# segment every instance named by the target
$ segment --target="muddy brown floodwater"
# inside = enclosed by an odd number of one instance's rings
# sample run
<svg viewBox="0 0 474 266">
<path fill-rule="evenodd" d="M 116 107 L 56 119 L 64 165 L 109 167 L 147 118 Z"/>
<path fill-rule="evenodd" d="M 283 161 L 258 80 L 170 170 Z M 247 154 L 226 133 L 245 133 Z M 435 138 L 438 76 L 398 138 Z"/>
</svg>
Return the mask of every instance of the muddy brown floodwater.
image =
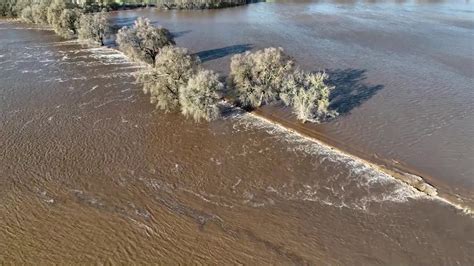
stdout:
<svg viewBox="0 0 474 266">
<path fill-rule="evenodd" d="M 360 161 L 237 110 L 212 123 L 194 123 L 178 114 L 157 112 L 134 81 L 133 74 L 140 68 L 113 49 L 84 47 L 75 42 L 61 40 L 53 32 L 0 20 L 0 262 L 16 264 L 165 263 L 325 264 L 363 264 L 474 265 L 474 223 L 472 217 L 436 198 L 429 197 Z M 178 43 L 197 50 L 208 66 L 226 72 L 229 54 L 248 48 L 240 46 L 205 52 L 203 43 L 210 42 L 206 50 L 229 46 L 232 40 L 254 47 L 271 45 L 268 35 L 291 39 L 291 31 L 276 32 L 252 21 L 287 24 L 285 18 L 295 21 L 291 28 L 305 28 L 303 12 L 300 16 L 282 7 L 280 16 L 259 16 L 260 12 L 275 11 L 276 4 L 262 3 L 240 8 L 208 12 L 164 13 L 149 10 L 124 12 L 117 15 L 157 14 L 177 36 Z M 356 120 L 380 104 L 381 99 L 393 95 L 393 102 L 371 114 L 376 123 L 400 100 L 399 92 L 418 94 L 404 87 L 395 91 L 385 88 L 345 116 L 324 126 L 335 130 L 349 124 L 352 116 Z M 246 37 L 248 30 L 260 34 L 262 42 L 256 45 L 256 37 Z M 254 20 L 236 20 L 230 14 L 245 14 Z M 228 21 L 230 31 L 218 30 L 222 21 Z M 312 10 L 312 3 L 293 6 L 303 10 Z M 380 138 L 393 132 L 380 126 Z M 345 23 L 321 14 L 330 23 Z M 373 125 L 355 127 L 364 128 L 371 134 Z M 313 53 L 312 57 L 325 57 L 325 53 Z M 355 47 L 348 54 L 357 53 L 361 47 Z M 457 73 L 469 79 L 469 73 Z M 325 12 L 336 12 L 326 6 Z M 308 46 L 302 46 L 301 51 L 308 51 Z M 466 110 L 466 119 L 473 116 Z M 434 78 L 418 82 L 433 82 Z M 426 99 L 416 106 L 430 102 Z"/>
<path fill-rule="evenodd" d="M 424 177 L 442 191 L 449 194 L 474 208 L 474 88 L 474 2 L 453 1 L 280 1 L 256 4 L 224 10 L 196 11 L 159 11 L 152 9 L 116 13 L 114 23 L 127 26 L 139 16 L 147 17 L 157 24 L 164 25 L 177 35 L 177 44 L 187 47 L 198 54 L 209 67 L 226 74 L 229 67 L 229 59 L 233 54 L 273 46 L 280 46 L 306 70 L 325 70 L 331 77 L 336 89 L 332 95 L 332 108 L 341 114 L 338 120 L 311 128 L 372 157 L 378 157 L 410 169 Z"/>
</svg>

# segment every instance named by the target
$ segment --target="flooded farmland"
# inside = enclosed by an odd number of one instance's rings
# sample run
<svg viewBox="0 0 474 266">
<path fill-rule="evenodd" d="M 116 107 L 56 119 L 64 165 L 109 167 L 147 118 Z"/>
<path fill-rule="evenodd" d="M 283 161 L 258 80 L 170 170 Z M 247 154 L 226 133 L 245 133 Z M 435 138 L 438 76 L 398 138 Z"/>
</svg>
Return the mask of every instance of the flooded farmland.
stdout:
<svg viewBox="0 0 474 266">
<path fill-rule="evenodd" d="M 18 23 L 0 21 L 0 220 L 0 261 L 18 263 L 169 263 L 214 262 L 218 263 L 311 264 L 474 264 L 474 224 L 471 216 L 435 198 L 427 196 L 361 161 L 237 110 L 212 123 L 196 123 L 177 114 L 156 111 L 142 92 L 133 75 L 141 67 L 129 62 L 121 53 L 109 48 L 92 48 L 58 38 L 54 33 Z M 428 14 L 435 6 L 425 4 L 392 6 L 383 12 L 380 5 L 280 2 L 254 4 L 243 7 L 213 11 L 159 12 L 155 10 L 126 11 L 115 14 L 116 24 L 127 24 L 137 16 L 147 16 L 169 28 L 176 36 L 177 43 L 199 54 L 206 65 L 226 74 L 230 55 L 238 52 L 269 46 L 281 46 L 307 69 L 331 69 L 344 80 L 348 90 L 355 86 L 362 95 L 357 103 L 347 103 L 345 90 L 333 102 L 342 116 L 317 128 L 365 150 L 399 160 L 433 176 L 465 198 L 472 196 L 472 137 L 472 91 L 469 86 L 472 77 L 472 22 L 462 16 L 429 18 Z M 444 34 L 456 36 L 456 49 L 446 49 L 438 40 L 426 41 Z M 375 41 L 353 30 L 363 24 L 380 30 Z M 388 30 L 408 22 L 412 43 Z M 434 21 L 442 26 L 432 28 L 432 35 L 418 35 L 417 31 L 426 32 L 425 25 Z M 423 49 L 445 50 L 434 57 L 419 56 Z M 418 12 L 425 14 L 420 23 L 412 16 Z M 344 36 L 328 29 L 353 32 Z M 455 53 L 462 53 L 463 60 L 453 60 Z M 398 7 L 407 11 L 395 16 Z M 445 4 L 437 3 L 438 9 L 444 11 Z M 383 14 L 384 23 L 375 23 Z"/>
</svg>

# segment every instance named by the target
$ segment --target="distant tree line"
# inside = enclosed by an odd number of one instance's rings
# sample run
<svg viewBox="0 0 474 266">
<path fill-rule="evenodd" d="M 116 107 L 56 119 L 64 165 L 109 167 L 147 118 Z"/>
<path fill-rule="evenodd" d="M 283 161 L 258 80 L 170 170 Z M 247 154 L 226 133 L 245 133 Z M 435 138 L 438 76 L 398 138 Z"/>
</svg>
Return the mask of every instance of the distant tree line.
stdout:
<svg viewBox="0 0 474 266">
<path fill-rule="evenodd" d="M 168 9 L 203 9 L 222 8 L 235 6 L 244 5 L 249 3 L 259 1 L 257 0 L 114 0 L 104 0 L 102 1 L 94 1 L 97 2 L 108 2 L 104 3 L 112 6 L 141 5 L 148 5 L 155 6 Z M 88 2 L 94 2 L 93 0 Z"/>
<path fill-rule="evenodd" d="M 236 6 L 240 5 L 244 5 L 250 2 L 252 2 L 248 0 L 150 0 L 146 1 L 140 1 L 148 4 L 152 4 L 161 7 L 169 9 L 205 9 L 222 8 Z"/>
<path fill-rule="evenodd" d="M 70 6 L 73 5 L 91 11 L 97 11 L 104 7 L 106 8 L 115 10 L 123 8 L 129 8 L 145 6 L 155 6 L 167 9 L 200 9 L 223 8 L 247 4 L 251 2 L 261 1 L 259 0 L 62 0 L 63 3 Z M 13 17 L 20 16 L 25 7 L 40 4 L 45 1 L 39 0 L 0 0 L 0 16 Z"/>
</svg>

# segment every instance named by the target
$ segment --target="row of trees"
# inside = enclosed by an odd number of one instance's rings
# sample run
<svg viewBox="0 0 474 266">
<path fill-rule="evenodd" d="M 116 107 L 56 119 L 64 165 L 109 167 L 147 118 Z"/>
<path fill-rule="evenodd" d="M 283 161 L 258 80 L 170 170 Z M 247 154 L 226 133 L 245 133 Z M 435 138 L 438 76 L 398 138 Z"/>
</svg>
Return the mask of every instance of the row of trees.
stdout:
<svg viewBox="0 0 474 266">
<path fill-rule="evenodd" d="M 218 118 L 220 114 L 218 103 L 222 97 L 224 85 L 219 79 L 218 75 L 212 71 L 203 69 L 198 58 L 189 54 L 187 50 L 183 48 L 172 46 L 166 46 L 161 49 L 154 66 L 151 70 L 145 71 L 138 76 L 138 81 L 142 83 L 144 92 L 150 95 L 151 101 L 157 107 L 167 112 L 178 110 L 187 117 L 191 117 L 196 121 L 205 120 L 210 121 Z"/>
<path fill-rule="evenodd" d="M 148 19 L 138 18 L 132 27 L 124 27 L 118 31 L 116 40 L 119 47 L 131 59 L 147 63 L 151 66 L 138 75 L 138 81 L 143 84 L 143 89 L 145 93 L 150 95 L 151 101 L 156 107 L 165 111 L 179 111 L 187 117 L 191 117 L 197 121 L 204 120 L 213 120 L 219 117 L 218 101 L 221 99 L 224 86 L 216 73 L 203 69 L 198 58 L 189 54 L 186 49 L 174 46 L 173 37 L 167 29 L 152 25 Z"/>
<path fill-rule="evenodd" d="M 112 7 L 137 6 L 142 6 L 149 5 L 156 6 L 169 9 L 199 9 L 222 8 L 243 5 L 255 0 L 77 0 L 89 4 L 95 3 L 101 5 L 108 5 Z"/>
<path fill-rule="evenodd" d="M 218 103 L 224 97 L 245 108 L 251 109 L 279 100 L 291 107 L 298 118 L 304 122 L 325 117 L 329 114 L 328 108 L 330 87 L 325 84 L 327 77 L 326 73 L 308 73 L 298 69 L 281 48 L 268 48 L 253 53 L 249 52 L 233 56 L 231 60 L 231 70 L 227 89 L 218 75 L 212 71 L 203 69 L 198 58 L 189 54 L 186 49 L 174 46 L 175 42 L 169 31 L 161 27 L 155 27 L 148 19 L 138 18 L 133 26 L 120 29 L 117 35 L 117 43 L 122 51 L 132 59 L 148 63 L 151 67 L 144 70 L 138 77 L 138 81 L 143 84 L 143 89 L 145 93 L 150 95 L 152 104 L 166 112 L 180 110 L 185 116 L 193 118 L 197 121 L 204 119 L 209 121 L 219 117 L 219 110 Z"/>
<path fill-rule="evenodd" d="M 110 30 L 107 13 L 105 11 L 99 12 L 91 12 L 87 9 L 81 8 L 71 2 L 63 0 L 38 0 L 34 1 L 28 0 L 19 0 L 16 4 L 14 9 L 19 13 L 22 20 L 28 23 L 51 25 L 57 34 L 66 39 L 77 38 L 103 45 L 106 35 Z"/>
<path fill-rule="evenodd" d="M 170 32 L 166 29 L 152 25 L 148 19 L 138 18 L 132 27 L 124 27 L 118 31 L 116 39 L 120 49 L 133 60 L 145 62 L 152 65 L 139 75 L 138 81 L 142 83 L 144 92 L 150 94 L 151 100 L 158 108 L 167 111 L 180 110 L 186 117 L 192 117 L 196 120 L 212 120 L 219 117 L 218 103 L 224 97 L 245 108 L 251 109 L 279 100 L 291 107 L 298 118 L 303 121 L 318 119 L 328 116 L 329 94 L 331 88 L 324 83 L 328 76 L 324 73 L 307 73 L 297 68 L 281 48 L 269 48 L 252 53 L 248 52 L 233 56 L 231 60 L 231 70 L 226 89 L 217 73 L 203 69 L 198 58 L 189 54 L 186 49 L 177 47 Z M 23 20 L 32 23 L 52 25 L 55 31 L 64 38 L 76 37 L 103 45 L 105 37 L 109 30 L 108 18 L 105 12 L 87 13 L 87 11 L 63 0 L 38 0 L 32 3 L 27 0 L 19 0 L 16 7 L 22 6 L 21 15 Z"/>
</svg>

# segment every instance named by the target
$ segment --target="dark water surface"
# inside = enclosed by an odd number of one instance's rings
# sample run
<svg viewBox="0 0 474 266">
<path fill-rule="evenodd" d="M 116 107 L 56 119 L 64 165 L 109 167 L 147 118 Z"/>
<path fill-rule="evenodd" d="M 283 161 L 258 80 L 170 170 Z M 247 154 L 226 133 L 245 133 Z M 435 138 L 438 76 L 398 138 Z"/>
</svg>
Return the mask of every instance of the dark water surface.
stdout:
<svg viewBox="0 0 474 266">
<path fill-rule="evenodd" d="M 22 24 L 0 21 L 0 262 L 26 263 L 152 263 L 158 261 L 172 263 L 206 262 L 260 264 L 412 264 L 433 265 L 474 264 L 474 223 L 471 217 L 435 198 L 428 197 L 361 162 L 262 121 L 252 115 L 235 112 L 221 121 L 197 124 L 177 114 L 156 112 L 134 81 L 133 73 L 140 69 L 117 52 L 107 48 L 91 48 L 59 39 L 53 32 L 29 28 Z M 455 138 L 440 134 L 447 126 L 434 131 L 437 139 L 451 139 L 452 145 L 439 143 L 433 149 L 444 149 L 447 154 L 464 153 L 456 163 L 444 164 L 455 180 L 472 185 L 461 173 L 472 173 L 466 162 L 472 154 L 472 123 L 454 123 L 453 119 L 472 119 L 469 84 L 472 76 L 467 69 L 449 72 L 453 80 L 436 74 L 443 73 L 434 62 L 425 66 L 434 77 L 402 80 L 395 78 L 398 72 L 420 73 L 419 66 L 401 63 L 407 60 L 421 60 L 422 55 L 406 55 L 405 50 L 391 53 L 399 55 L 384 63 L 387 53 L 381 49 L 379 62 L 361 50 L 376 52 L 377 43 L 357 44 L 329 37 L 329 28 L 317 27 L 314 20 L 340 26 L 337 30 L 352 32 L 351 27 L 362 27 L 356 21 L 383 31 L 389 25 L 402 28 L 398 21 L 391 23 L 386 19 L 375 23 L 378 13 L 372 10 L 373 24 L 368 13 L 348 12 L 361 6 L 333 5 L 308 3 L 293 5 L 267 3 L 226 10 L 199 12 L 161 12 L 147 10 L 120 13 L 122 22 L 135 15 L 154 16 L 178 35 L 178 43 L 198 51 L 206 64 L 225 73 L 229 55 L 247 49 L 280 44 L 306 68 L 327 68 L 352 77 L 363 88 L 382 84 L 383 88 L 336 121 L 321 128 L 365 145 L 367 137 L 367 149 L 389 147 L 384 153 L 417 158 L 405 152 L 425 148 L 422 123 L 445 123 L 452 129 L 462 129 Z M 434 84 L 437 79 L 453 86 L 420 87 L 421 90 L 433 89 L 433 94 L 423 96 L 409 84 Z M 398 133 L 409 139 L 423 139 L 408 147 L 385 143 L 387 134 L 405 145 Z M 472 25 L 456 21 L 462 17 L 457 15 L 451 22 L 454 31 L 469 31 Z M 461 53 L 468 45 L 459 40 L 450 42 L 458 48 L 449 50 L 450 54 Z M 436 153 L 425 149 L 423 158 L 437 163 Z M 446 106 L 444 112 L 426 108 L 439 101 Z M 343 50 L 344 45 L 353 47 L 340 57 L 333 56 Z M 420 113 L 414 129 L 407 125 L 416 115 Z M 332 17 L 345 8 L 349 8 L 343 16 Z M 456 118 L 438 121 L 449 113 Z M 415 23 L 411 30 L 423 27 L 422 23 Z M 351 39 L 362 38 L 360 34 L 353 33 Z M 378 5 L 368 5 L 367 10 L 377 9 Z M 445 170 L 443 166 L 433 163 L 433 167 Z M 387 38 L 397 38 L 394 34 L 386 33 Z M 394 124 L 398 124 L 396 133 L 391 131 Z"/>
</svg>

